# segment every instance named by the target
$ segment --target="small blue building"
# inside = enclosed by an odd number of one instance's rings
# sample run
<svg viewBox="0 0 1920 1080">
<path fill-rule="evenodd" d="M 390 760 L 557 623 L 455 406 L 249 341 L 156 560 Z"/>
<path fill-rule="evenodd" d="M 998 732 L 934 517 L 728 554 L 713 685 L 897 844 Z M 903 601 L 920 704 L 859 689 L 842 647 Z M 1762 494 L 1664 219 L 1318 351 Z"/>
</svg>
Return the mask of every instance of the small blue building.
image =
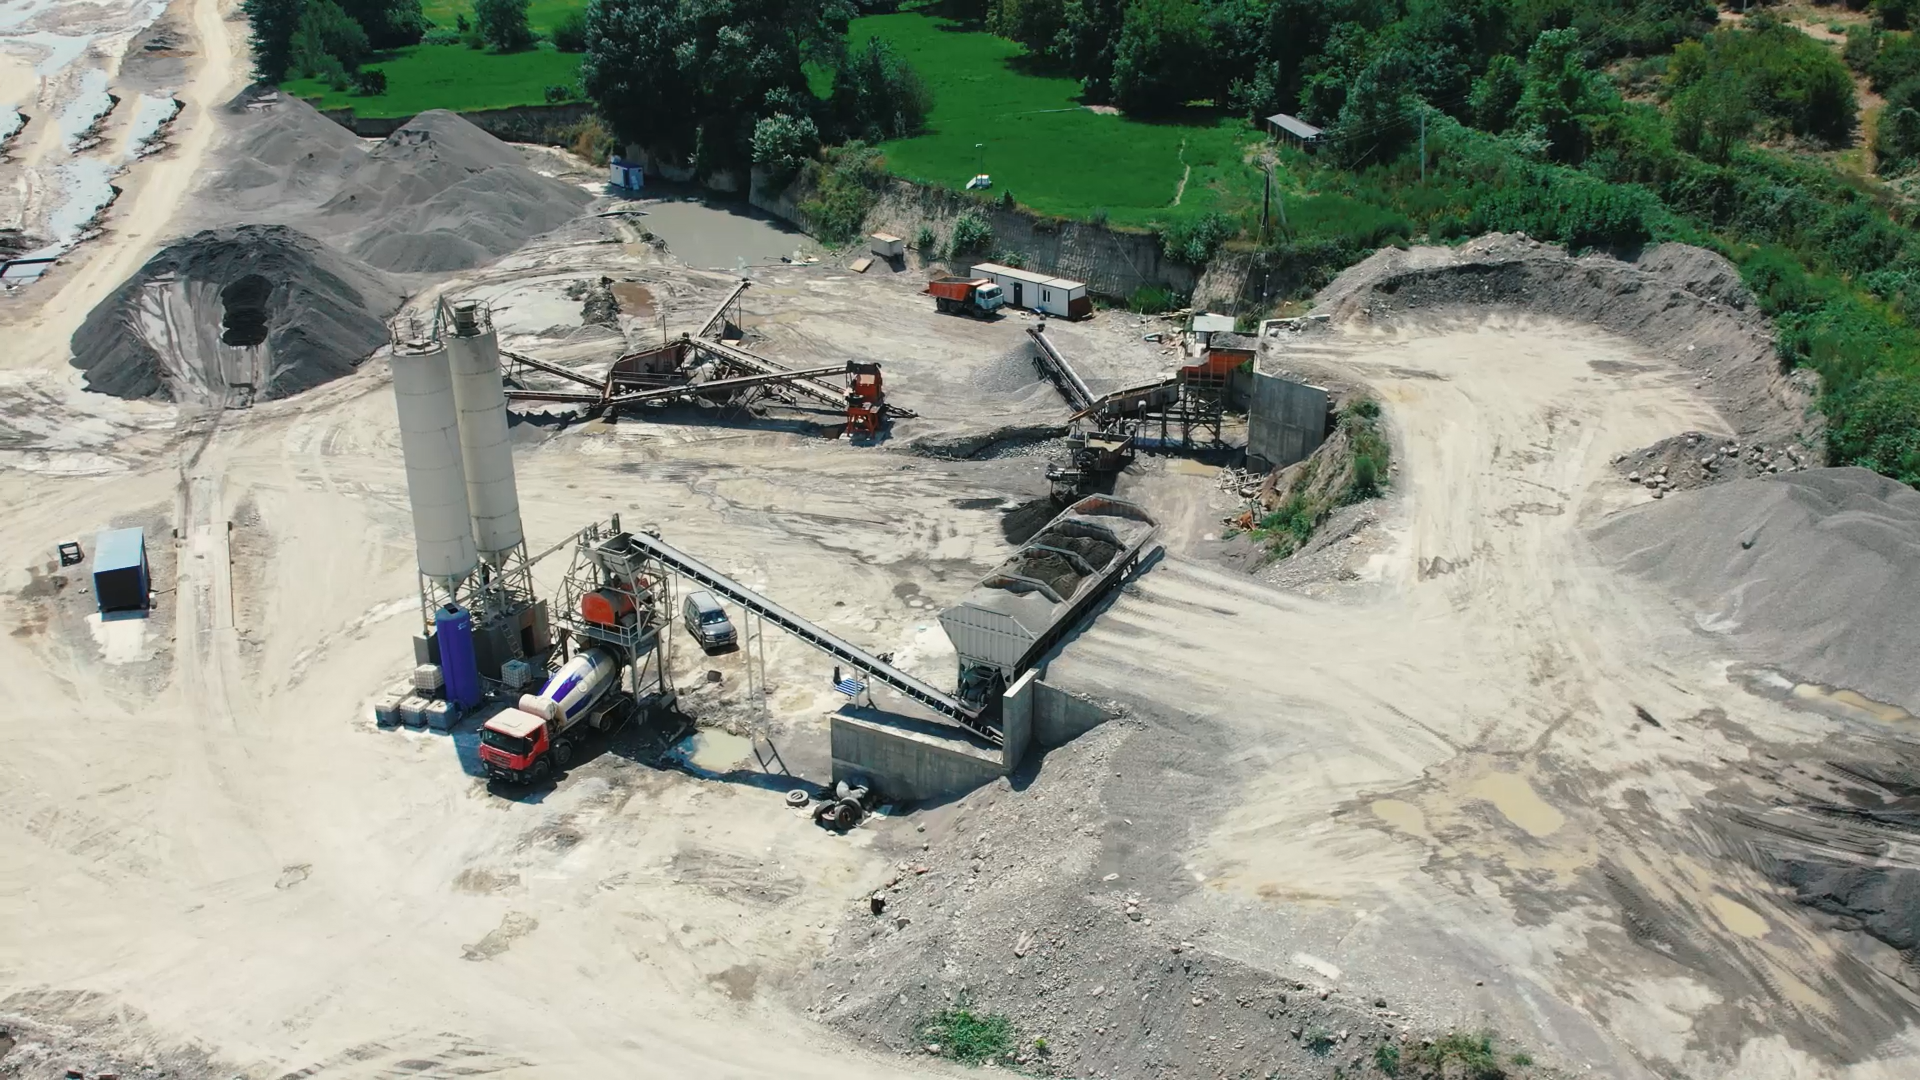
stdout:
<svg viewBox="0 0 1920 1080">
<path fill-rule="evenodd" d="M 644 187 L 644 173 L 641 164 L 626 162 L 621 156 L 613 156 L 610 162 L 610 182 L 613 186 L 635 192 L 641 191 Z"/>
<path fill-rule="evenodd" d="M 92 575 L 99 611 L 145 610 L 148 606 L 149 572 L 143 529 L 137 527 L 102 531 L 96 535 Z"/>
</svg>

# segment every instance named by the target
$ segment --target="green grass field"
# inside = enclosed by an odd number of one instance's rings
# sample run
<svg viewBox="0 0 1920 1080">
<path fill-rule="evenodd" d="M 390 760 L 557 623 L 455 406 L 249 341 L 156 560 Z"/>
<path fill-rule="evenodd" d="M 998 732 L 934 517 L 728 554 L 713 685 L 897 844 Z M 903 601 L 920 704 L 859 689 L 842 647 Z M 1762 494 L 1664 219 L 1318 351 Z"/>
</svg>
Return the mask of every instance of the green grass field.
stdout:
<svg viewBox="0 0 1920 1080">
<path fill-rule="evenodd" d="M 919 12 L 854 19 L 848 37 L 856 46 L 875 36 L 889 42 L 927 81 L 935 96 L 926 134 L 883 144 L 889 170 L 902 177 L 958 189 L 979 170 L 982 155 L 996 194 L 1011 191 L 1018 202 L 1042 213 L 1077 218 L 1107 217 L 1113 224 L 1138 227 L 1164 224 L 1218 210 L 1236 217 L 1257 211 L 1262 185 L 1261 172 L 1243 162 L 1246 146 L 1261 136 L 1239 119 L 1207 116 L 1186 123 L 1152 123 L 1096 113 L 1079 105 L 1076 80 L 1030 74 L 1018 69 L 1023 47 L 987 33 L 966 31 L 948 21 Z"/>
<path fill-rule="evenodd" d="M 474 50 L 463 45 L 422 45 L 403 48 L 365 65 L 386 73 L 387 93 L 373 97 L 335 90 L 314 78 L 283 82 L 282 89 L 324 109 L 351 107 L 358 116 L 378 118 L 409 116 L 432 109 L 471 111 L 546 103 L 545 87 L 562 84 L 575 94 L 581 55 L 560 53 L 548 46 L 506 55 Z"/>
</svg>

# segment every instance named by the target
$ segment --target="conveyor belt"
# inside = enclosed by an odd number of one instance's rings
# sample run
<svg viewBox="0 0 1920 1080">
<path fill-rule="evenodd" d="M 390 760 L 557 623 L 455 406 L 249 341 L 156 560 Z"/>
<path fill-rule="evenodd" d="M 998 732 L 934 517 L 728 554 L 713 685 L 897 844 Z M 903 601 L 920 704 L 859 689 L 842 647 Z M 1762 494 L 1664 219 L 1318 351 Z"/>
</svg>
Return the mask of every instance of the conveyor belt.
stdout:
<svg viewBox="0 0 1920 1080">
<path fill-rule="evenodd" d="M 716 308 L 714 312 L 693 337 L 700 338 L 709 338 L 716 333 L 719 328 L 724 326 L 726 312 L 749 286 L 751 281 L 742 278 L 729 292 Z"/>
<path fill-rule="evenodd" d="M 1039 363 L 1042 371 L 1055 385 L 1065 397 L 1070 408 L 1076 413 L 1081 413 L 1091 408 L 1095 400 L 1088 387 L 1066 359 L 1046 337 L 1043 327 L 1034 327 L 1026 330 L 1037 346 Z"/>
<path fill-rule="evenodd" d="M 660 540 L 643 533 L 632 534 L 632 542 L 673 571 L 742 606 L 820 650 L 997 745 L 1001 743 L 1001 735 L 955 699 L 832 633 L 828 632 Z"/>
<path fill-rule="evenodd" d="M 703 338 L 694 338 L 691 342 L 693 347 L 721 361 L 732 364 L 754 374 L 764 375 L 793 374 L 789 369 L 736 347 Z M 837 409 L 844 409 L 847 404 L 847 392 L 844 387 L 835 387 L 810 378 L 801 377 L 788 384 L 795 390 Z"/>
<path fill-rule="evenodd" d="M 609 398 L 606 403 L 610 406 L 662 400 L 765 385 L 779 385 L 817 376 L 844 373 L 847 367 L 843 365 L 824 367 L 796 372 L 779 372 L 726 378 L 626 393 Z"/>
<path fill-rule="evenodd" d="M 503 349 L 499 351 L 502 356 L 539 371 L 591 387 L 597 391 L 604 391 L 604 379 L 597 379 L 518 353 Z"/>
</svg>

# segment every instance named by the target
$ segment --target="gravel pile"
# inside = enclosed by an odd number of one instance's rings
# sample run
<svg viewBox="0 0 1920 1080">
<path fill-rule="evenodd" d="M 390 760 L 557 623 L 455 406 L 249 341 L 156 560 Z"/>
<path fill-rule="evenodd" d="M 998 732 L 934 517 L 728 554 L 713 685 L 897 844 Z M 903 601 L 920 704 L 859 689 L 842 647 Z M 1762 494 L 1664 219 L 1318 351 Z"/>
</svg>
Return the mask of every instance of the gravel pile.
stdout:
<svg viewBox="0 0 1920 1080">
<path fill-rule="evenodd" d="M 875 895 L 852 898 L 831 946 L 796 991 L 808 1013 L 866 1040 L 924 1058 L 944 1052 L 923 1033 L 922 1021 L 954 1006 L 1009 1017 L 1016 1032 L 1008 1065 L 1031 1075 L 1078 1077 L 1312 1077 L 1373 1075 L 1375 1048 L 1387 1044 L 1409 1058 L 1438 1033 L 1437 1024 L 1376 992 L 1306 981 L 1265 971 L 1231 958 L 1239 944 L 1196 921 L 1182 902 L 1197 886 L 1172 855 L 1192 825 L 1189 798 L 1215 800 L 1219 777 L 1165 767 L 1166 748 L 1149 720 L 1111 722 L 1048 754 L 1044 769 L 977 790 L 934 813 L 873 822 L 876 845 L 899 859 Z M 1516 1066 L 1505 1075 L 1524 1080 L 1536 1071 Z"/>
<path fill-rule="evenodd" d="M 1741 443 L 1817 445 L 1817 421 L 1811 407 L 1818 390 L 1817 376 L 1807 371 L 1782 372 L 1774 353 L 1772 330 L 1740 282 L 1733 264 L 1708 251 L 1675 244 L 1657 245 L 1629 263 L 1599 253 L 1575 258 L 1562 249 L 1515 235 L 1491 234 L 1456 248 L 1383 249 L 1340 275 L 1320 296 L 1317 309 L 1340 321 L 1356 320 L 1381 325 L 1468 311 L 1477 319 L 1491 306 L 1594 325 L 1617 334 L 1694 375 L 1697 388 L 1717 406 Z"/>
<path fill-rule="evenodd" d="M 1755 479 L 1786 472 L 1804 471 L 1818 462 L 1815 450 L 1792 444 L 1770 446 L 1760 443 L 1743 444 L 1711 433 L 1692 431 L 1665 439 L 1639 451 L 1615 458 L 1614 469 L 1627 483 L 1648 487 L 1657 499 L 1674 491 L 1694 489 L 1730 480 Z"/>
<path fill-rule="evenodd" d="M 380 269 L 400 273 L 441 273 L 485 264 L 574 219 L 593 197 L 581 187 L 539 174 L 527 166 L 519 151 L 450 111 L 423 112 L 370 150 L 359 138 L 299 100 L 256 85 L 228 104 L 235 132 L 207 184 L 227 213 L 298 226 Z"/>
<path fill-rule="evenodd" d="M 388 339 L 384 320 L 401 306 L 403 291 L 386 276 L 296 230 L 275 225 L 244 225 L 202 232 L 169 244 L 92 311 L 72 338 L 73 365 L 85 371 L 86 388 L 124 398 L 161 398 L 225 406 L 292 395 L 350 372 Z"/>
<path fill-rule="evenodd" d="M 366 155 L 366 161 L 320 209 L 321 219 L 350 237 L 343 246 L 375 267 L 396 272 L 440 272 L 474 267 L 515 250 L 531 238 L 573 219 L 593 198 L 579 187 L 535 173 L 524 165 L 517 150 L 449 111 L 436 110 L 418 115 Z"/>
<path fill-rule="evenodd" d="M 1687 492 L 1617 514 L 1592 531 L 1598 549 L 1629 571 L 1657 583 L 1690 612 L 1701 630 L 1726 636 L 1755 662 L 1773 666 L 1798 679 L 1852 690 L 1878 701 L 1920 713 L 1920 597 L 1920 492 L 1861 468 L 1835 468 L 1786 473 Z"/>
</svg>

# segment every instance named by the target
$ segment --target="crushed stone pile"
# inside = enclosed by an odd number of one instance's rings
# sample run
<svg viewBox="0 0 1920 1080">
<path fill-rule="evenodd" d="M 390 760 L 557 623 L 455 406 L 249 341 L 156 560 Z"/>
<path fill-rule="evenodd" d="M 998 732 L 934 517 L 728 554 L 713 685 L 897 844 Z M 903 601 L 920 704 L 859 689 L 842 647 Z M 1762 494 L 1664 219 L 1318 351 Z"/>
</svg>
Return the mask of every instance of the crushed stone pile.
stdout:
<svg viewBox="0 0 1920 1080">
<path fill-rule="evenodd" d="M 1613 463 L 1616 473 L 1628 483 L 1647 487 L 1658 498 L 1677 490 L 1688 490 L 1734 479 L 1752 479 L 1778 473 L 1804 470 L 1816 466 L 1820 454 L 1811 447 L 1737 442 L 1707 432 L 1689 431 L 1660 441 L 1648 447 L 1617 457 Z"/>
<path fill-rule="evenodd" d="M 348 373 L 388 340 L 384 320 L 399 308 L 405 293 L 392 279 L 294 229 L 276 225 L 245 225 L 204 231 L 168 245 L 90 313 L 72 339 L 73 365 L 85 371 L 86 388 L 124 398 L 161 398 L 216 405 L 238 405 L 294 394 Z"/>
<path fill-rule="evenodd" d="M 242 216 L 292 225 L 320 237 L 379 269 L 399 273 L 436 273 L 466 269 L 487 263 L 574 219 L 593 198 L 586 190 L 527 168 L 518 150 L 453 113 L 440 109 L 420 114 L 370 150 L 357 137 L 304 102 L 255 85 L 228 104 L 235 131 L 207 185 L 225 210 Z"/>
<path fill-rule="evenodd" d="M 366 161 L 318 211 L 328 226 L 350 237 L 342 246 L 377 268 L 398 272 L 438 272 L 474 267 L 515 250 L 531 238 L 573 219 L 593 198 L 582 188 L 533 172 L 512 147 L 451 112 L 436 110 L 418 115 L 366 155 Z"/>
<path fill-rule="evenodd" d="M 1627 570 L 1657 583 L 1691 612 L 1700 629 L 1727 636 L 1756 663 L 1774 666 L 1793 678 L 1857 692 L 1875 700 L 1920 713 L 1920 599 L 1920 492 L 1867 470 L 1849 467 L 1808 470 L 1722 484 L 1623 511 L 1594 528 L 1591 536 L 1600 550 Z"/>
<path fill-rule="evenodd" d="M 1593 325 L 1615 333 L 1694 375 L 1697 388 L 1714 402 L 1742 443 L 1818 445 L 1818 419 L 1811 406 L 1818 392 L 1818 376 L 1808 370 L 1782 371 L 1774 353 L 1772 331 L 1730 262 L 1712 252 L 1679 244 L 1656 244 L 1629 262 L 1601 254 L 1572 257 L 1564 249 L 1515 234 L 1490 234 L 1456 248 L 1383 249 L 1341 274 L 1320 295 L 1316 309 L 1339 321 L 1390 325 L 1465 309 L 1495 306 Z"/>
</svg>

